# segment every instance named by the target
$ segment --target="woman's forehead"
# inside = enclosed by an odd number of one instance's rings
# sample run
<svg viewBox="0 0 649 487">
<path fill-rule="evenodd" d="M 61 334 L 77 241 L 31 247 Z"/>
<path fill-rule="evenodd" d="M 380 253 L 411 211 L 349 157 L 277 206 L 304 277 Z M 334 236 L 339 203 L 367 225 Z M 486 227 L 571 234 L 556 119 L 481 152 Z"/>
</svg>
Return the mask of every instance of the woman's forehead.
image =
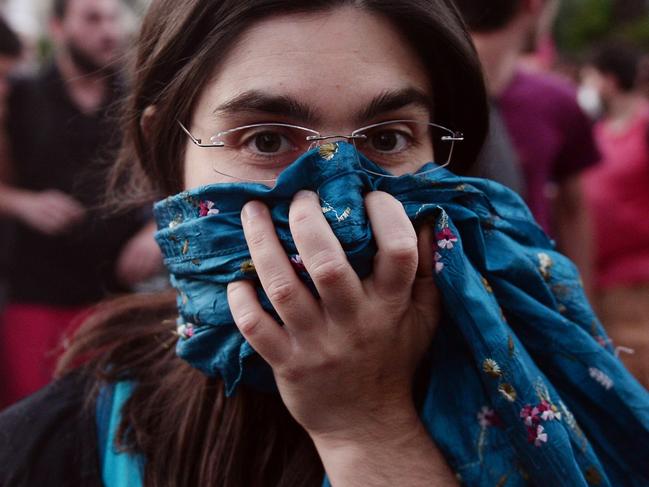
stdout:
<svg viewBox="0 0 649 487">
<path fill-rule="evenodd" d="M 430 95 L 428 74 L 421 60 L 399 31 L 385 18 L 351 7 L 344 7 L 321 13 L 278 16 L 261 21 L 247 30 L 224 59 L 215 61 L 215 75 L 205 88 L 198 106 L 198 111 L 213 110 L 246 93 L 265 93 L 302 102 L 315 111 L 329 114 L 331 118 L 348 116 L 349 112 L 357 112 L 382 93 L 411 89 Z M 209 113 L 196 113 L 205 117 Z"/>
</svg>

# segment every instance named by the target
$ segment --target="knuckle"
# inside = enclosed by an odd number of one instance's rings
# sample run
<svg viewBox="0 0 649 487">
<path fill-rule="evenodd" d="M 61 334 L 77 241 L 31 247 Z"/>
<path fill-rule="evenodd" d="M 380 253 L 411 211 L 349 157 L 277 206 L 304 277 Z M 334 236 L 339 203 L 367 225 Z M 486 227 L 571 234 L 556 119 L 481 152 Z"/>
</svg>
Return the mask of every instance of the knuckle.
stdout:
<svg viewBox="0 0 649 487">
<path fill-rule="evenodd" d="M 416 267 L 418 259 L 417 238 L 410 236 L 401 236 L 403 237 L 393 239 L 386 245 L 384 252 L 387 257 L 399 265 Z"/>
<path fill-rule="evenodd" d="M 290 383 L 297 383 L 301 382 L 304 378 L 306 374 L 306 370 L 302 367 L 296 364 L 292 364 L 286 366 L 282 368 L 281 373 L 282 378 L 286 381 Z"/>
<path fill-rule="evenodd" d="M 237 318 L 238 327 L 243 335 L 248 337 L 257 335 L 260 330 L 262 322 L 261 316 L 257 313 L 251 310 L 248 310 L 241 313 Z"/>
<path fill-rule="evenodd" d="M 309 225 L 312 220 L 312 215 L 305 206 L 298 203 L 293 203 L 290 208 L 289 217 L 292 223 L 295 228 L 309 228 Z"/>
<path fill-rule="evenodd" d="M 294 293 L 294 288 L 292 284 L 284 280 L 276 279 L 268 284 L 266 292 L 269 299 L 275 304 L 283 304 L 289 301 L 292 297 Z"/>
<path fill-rule="evenodd" d="M 268 240 L 268 238 L 265 232 L 260 230 L 251 230 L 246 236 L 247 241 L 249 247 L 259 248 L 264 246 Z"/>
<path fill-rule="evenodd" d="M 344 277 L 347 270 L 347 263 L 340 258 L 340 256 L 334 256 L 329 252 L 323 252 L 318 257 L 309 272 L 312 279 L 323 284 L 334 284 Z"/>
</svg>

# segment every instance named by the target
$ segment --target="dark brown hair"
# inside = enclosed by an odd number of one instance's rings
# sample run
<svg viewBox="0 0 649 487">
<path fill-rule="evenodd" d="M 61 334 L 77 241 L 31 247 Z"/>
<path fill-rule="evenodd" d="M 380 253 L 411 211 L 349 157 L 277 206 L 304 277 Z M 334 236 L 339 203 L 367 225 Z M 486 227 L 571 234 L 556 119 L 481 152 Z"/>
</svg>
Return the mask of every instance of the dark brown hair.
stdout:
<svg viewBox="0 0 649 487">
<path fill-rule="evenodd" d="M 102 305 L 73 339 L 59 366 L 60 374 L 79 366 L 96 378 L 98 384 L 127 378 L 135 380 L 138 386 L 126 404 L 119 436 L 122 446 L 142 452 L 146 459 L 145 484 L 152 486 L 171 485 L 230 486 L 293 486 L 320 485 L 323 468 L 308 434 L 291 418 L 279 397 L 240 389 L 235 397 L 225 398 L 222 382 L 217 378 L 208 378 L 179 359 L 174 353 L 176 308 L 173 294 L 127 297 Z M 462 173 L 471 166 L 482 144 L 487 128 L 487 102 L 479 63 L 468 35 L 452 0 L 210 0 L 154 0 L 145 18 L 138 44 L 133 88 L 125 106 L 123 146 L 111 180 L 115 188 L 122 186 L 122 192 L 112 190 L 119 200 L 133 200 L 133 194 L 148 199 L 181 192 L 183 151 L 186 141 L 174 120 L 189 120 L 195 101 L 214 70 L 214 53 L 224 54 L 254 21 L 281 14 L 324 11 L 347 4 L 386 16 L 403 32 L 426 63 L 432 81 L 436 116 L 452 128 L 463 131 L 467 139 L 459 148 L 453 170 Z M 142 113 L 153 104 L 157 111 L 145 139 L 139 125 Z"/>
<path fill-rule="evenodd" d="M 516 15 L 520 9 L 522 4 L 521 0 L 455 0 L 460 11 L 470 30 L 476 32 L 485 33 L 497 31 L 507 26 Z"/>
</svg>

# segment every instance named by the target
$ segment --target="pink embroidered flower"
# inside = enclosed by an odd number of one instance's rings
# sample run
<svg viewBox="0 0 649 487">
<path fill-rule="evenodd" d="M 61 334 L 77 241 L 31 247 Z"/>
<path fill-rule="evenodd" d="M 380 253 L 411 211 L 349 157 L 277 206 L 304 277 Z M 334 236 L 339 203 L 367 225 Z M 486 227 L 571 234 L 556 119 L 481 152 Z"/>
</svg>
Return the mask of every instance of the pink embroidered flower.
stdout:
<svg viewBox="0 0 649 487">
<path fill-rule="evenodd" d="M 204 200 L 199 203 L 199 215 L 202 217 L 210 215 L 214 215 L 219 214 L 219 210 L 216 208 L 214 208 L 214 202 L 208 200 Z"/>
<path fill-rule="evenodd" d="M 538 408 L 541 414 L 541 419 L 545 421 L 561 420 L 561 414 L 555 406 L 544 400 L 543 400 Z"/>
<path fill-rule="evenodd" d="M 438 275 L 444 268 L 444 263 L 440 261 L 442 257 L 439 252 L 435 252 L 434 256 L 435 266 L 435 270 Z"/>
<path fill-rule="evenodd" d="M 193 324 L 189 323 L 187 323 L 179 325 L 177 330 L 180 337 L 184 339 L 188 339 L 194 336 L 194 328 Z"/>
<path fill-rule="evenodd" d="M 306 271 L 305 265 L 304 264 L 299 254 L 297 254 L 290 257 L 290 261 L 294 269 L 299 272 Z"/>
<path fill-rule="evenodd" d="M 539 425 L 536 428 L 533 433 L 534 439 L 533 437 L 533 442 L 536 447 L 540 447 L 543 443 L 547 443 L 548 439 L 548 435 L 544 431 L 544 430 L 543 426 Z"/>
<path fill-rule="evenodd" d="M 483 406 L 477 414 L 477 418 L 480 426 L 484 428 L 492 426 L 501 426 L 502 422 L 496 412 L 491 408 L 487 406 Z"/>
<path fill-rule="evenodd" d="M 442 230 L 436 234 L 436 238 L 438 247 L 442 249 L 453 249 L 454 245 L 458 240 L 457 238 L 448 227 Z"/>
<path fill-rule="evenodd" d="M 539 412 L 538 408 L 528 404 L 522 408 L 520 412 L 520 416 L 523 420 L 524 424 L 529 427 L 532 427 L 540 422 Z"/>
</svg>

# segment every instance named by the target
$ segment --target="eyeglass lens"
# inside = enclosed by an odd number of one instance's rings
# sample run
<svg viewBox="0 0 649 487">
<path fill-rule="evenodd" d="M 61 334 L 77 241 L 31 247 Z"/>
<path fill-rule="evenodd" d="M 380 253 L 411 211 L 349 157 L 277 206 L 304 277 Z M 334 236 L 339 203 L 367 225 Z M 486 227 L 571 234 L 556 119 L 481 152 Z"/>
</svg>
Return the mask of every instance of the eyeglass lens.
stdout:
<svg viewBox="0 0 649 487">
<path fill-rule="evenodd" d="M 222 144 L 214 158 L 214 171 L 237 179 L 253 181 L 274 181 L 284 169 L 306 152 L 318 146 L 336 140 L 327 138 L 315 140 L 321 135 L 313 130 L 286 124 L 257 124 L 224 131 L 211 138 L 211 142 Z M 357 151 L 382 169 L 395 176 L 415 172 L 426 163 L 433 161 L 440 165 L 448 164 L 453 148 L 454 142 L 443 139 L 454 134 L 449 130 L 429 123 L 405 120 L 399 120 L 376 124 L 354 131 L 350 139 Z M 374 168 L 368 167 L 359 160 L 360 167 L 370 172 L 375 172 Z M 346 136 L 341 136 L 338 140 L 348 140 Z"/>
</svg>

